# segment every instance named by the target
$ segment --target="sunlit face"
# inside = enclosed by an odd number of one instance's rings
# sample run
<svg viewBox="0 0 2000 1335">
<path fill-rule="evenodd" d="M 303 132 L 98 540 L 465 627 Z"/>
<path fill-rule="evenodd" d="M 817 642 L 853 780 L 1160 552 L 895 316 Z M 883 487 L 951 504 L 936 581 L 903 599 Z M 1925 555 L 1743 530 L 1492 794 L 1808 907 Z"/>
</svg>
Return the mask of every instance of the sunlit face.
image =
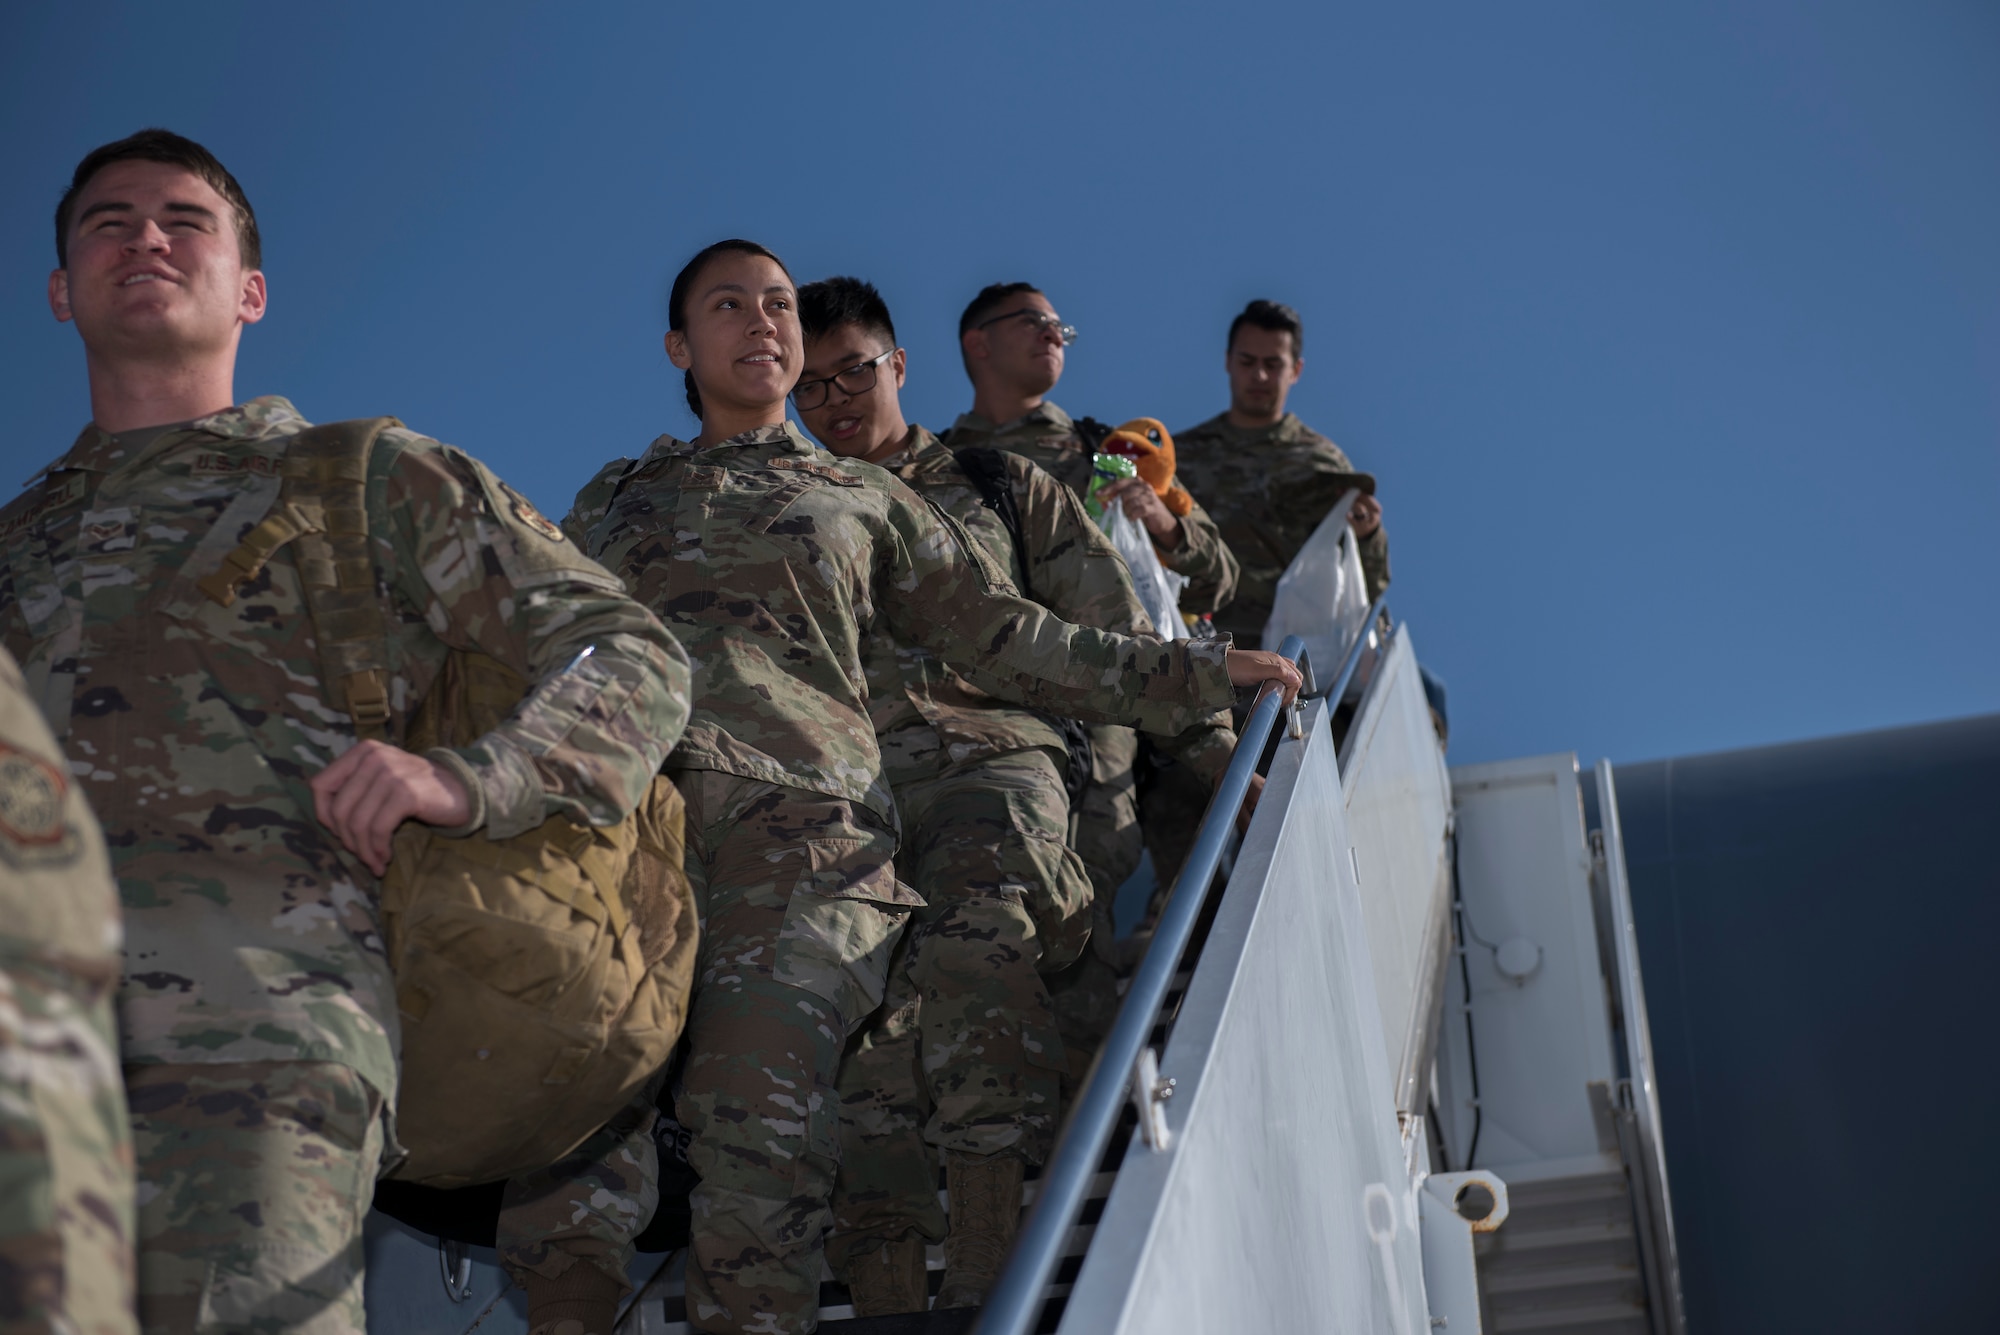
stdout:
<svg viewBox="0 0 2000 1335">
<path fill-rule="evenodd" d="M 965 335 L 964 346 L 968 360 L 983 364 L 997 383 L 1025 397 L 1041 396 L 1052 390 L 1059 380 L 1065 366 L 1065 345 L 1059 329 L 1060 320 L 1048 299 L 1040 293 L 1016 294 Z"/>
<path fill-rule="evenodd" d="M 1238 329 L 1228 349 L 1227 366 L 1231 387 L 1232 408 L 1244 416 L 1272 419 L 1282 414 L 1289 389 L 1298 381 L 1303 361 L 1294 355 L 1290 330 L 1267 330 L 1247 323 Z"/>
<path fill-rule="evenodd" d="M 797 404 L 798 418 L 819 441 L 837 455 L 867 459 L 884 457 L 898 445 L 907 429 L 900 410 L 899 391 L 905 380 L 906 355 L 883 333 L 850 322 L 806 342 L 802 383 L 831 380 L 824 388 L 825 401 L 812 408 Z M 872 371 L 873 385 L 857 390 L 849 387 L 868 380 Z M 867 366 L 887 351 L 889 357 L 875 365 Z"/>
<path fill-rule="evenodd" d="M 782 267 L 764 256 L 725 251 L 708 261 L 696 276 L 684 312 L 685 329 L 666 333 L 666 353 L 676 367 L 692 371 L 705 408 L 726 405 L 748 411 L 765 411 L 782 404 L 798 377 L 804 359 L 794 286 Z"/>
<path fill-rule="evenodd" d="M 187 355 L 233 348 L 242 325 L 262 319 L 267 301 L 263 273 L 243 268 L 232 207 L 213 187 L 185 169 L 148 161 L 119 161 L 102 169 L 86 183 L 75 202 L 66 268 L 50 275 L 49 304 L 58 321 L 74 321 L 87 346 L 110 353 Z"/>
</svg>

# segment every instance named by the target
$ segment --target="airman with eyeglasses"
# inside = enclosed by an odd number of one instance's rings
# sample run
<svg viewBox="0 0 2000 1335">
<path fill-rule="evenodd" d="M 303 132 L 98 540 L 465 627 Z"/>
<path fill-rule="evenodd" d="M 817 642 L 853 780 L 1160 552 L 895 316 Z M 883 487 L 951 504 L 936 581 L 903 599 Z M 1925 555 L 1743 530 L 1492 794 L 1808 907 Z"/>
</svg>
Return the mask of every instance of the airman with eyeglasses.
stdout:
<svg viewBox="0 0 2000 1335">
<path fill-rule="evenodd" d="M 960 318 L 961 355 L 975 394 L 972 411 L 960 416 L 944 440 L 954 449 L 985 445 L 1027 457 L 1082 496 L 1091 481 L 1093 454 L 1109 428 L 1089 418 L 1073 419 L 1047 397 L 1060 379 L 1075 334 L 1045 294 L 1027 282 L 989 285 L 975 297 Z M 1111 725 L 1090 728 L 1094 779 L 1073 805 L 1072 845 L 1085 861 L 1095 890 L 1092 948 L 1081 961 L 1051 978 L 1061 1036 L 1074 1072 L 1080 1074 L 1116 1014 L 1123 953 L 1116 942 L 1110 912 L 1117 888 L 1137 869 L 1143 852 L 1136 793 L 1137 734 Z M 1190 577 L 1179 604 L 1183 613 L 1213 613 L 1233 596 L 1238 566 L 1212 520 L 1198 503 L 1184 517 L 1175 518 L 1146 481 L 1133 477 L 1105 489 L 1146 529 L 1164 566 Z"/>
</svg>

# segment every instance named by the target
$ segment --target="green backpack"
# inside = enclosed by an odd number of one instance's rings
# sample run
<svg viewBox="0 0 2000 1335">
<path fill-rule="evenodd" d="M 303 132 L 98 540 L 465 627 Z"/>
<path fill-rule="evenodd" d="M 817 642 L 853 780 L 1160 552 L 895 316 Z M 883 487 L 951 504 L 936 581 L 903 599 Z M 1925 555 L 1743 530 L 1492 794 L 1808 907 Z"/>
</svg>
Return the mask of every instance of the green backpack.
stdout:
<svg viewBox="0 0 2000 1335">
<path fill-rule="evenodd" d="M 682 800 L 671 782 L 657 775 L 637 810 L 616 826 L 594 827 L 558 815 L 511 839 L 449 838 L 414 820 L 399 829 L 380 900 L 387 955 L 395 976 L 403 1039 L 396 1136 L 410 1152 L 394 1177 L 440 1188 L 503 1179 L 556 1162 L 604 1124 L 665 1068 L 685 1023 L 699 933 L 692 893 L 683 868 Z M 292 543 L 332 705 L 350 714 L 359 740 L 390 740 L 388 640 L 367 532 L 366 484 L 375 443 L 393 417 L 310 427 L 287 446 L 275 507 L 199 586 L 224 607 L 280 548 Z M 412 751 L 467 743 L 505 720 L 530 688 L 523 676 L 488 656 L 453 649 L 431 691 L 406 719 L 401 744 Z"/>
</svg>

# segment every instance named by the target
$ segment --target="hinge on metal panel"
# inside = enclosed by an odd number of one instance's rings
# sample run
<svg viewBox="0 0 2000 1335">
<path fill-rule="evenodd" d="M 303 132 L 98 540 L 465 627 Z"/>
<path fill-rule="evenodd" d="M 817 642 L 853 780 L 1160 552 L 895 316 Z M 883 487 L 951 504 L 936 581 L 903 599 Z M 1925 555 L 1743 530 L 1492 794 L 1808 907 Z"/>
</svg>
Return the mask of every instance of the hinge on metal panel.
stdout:
<svg viewBox="0 0 2000 1335">
<path fill-rule="evenodd" d="M 1130 1097 L 1138 1117 L 1141 1136 L 1150 1149 L 1157 1151 L 1167 1149 L 1172 1138 L 1165 1118 L 1164 1103 L 1175 1093 L 1176 1081 L 1171 1078 L 1162 1079 L 1159 1074 L 1157 1054 L 1153 1047 L 1144 1048 L 1135 1064 Z"/>
</svg>

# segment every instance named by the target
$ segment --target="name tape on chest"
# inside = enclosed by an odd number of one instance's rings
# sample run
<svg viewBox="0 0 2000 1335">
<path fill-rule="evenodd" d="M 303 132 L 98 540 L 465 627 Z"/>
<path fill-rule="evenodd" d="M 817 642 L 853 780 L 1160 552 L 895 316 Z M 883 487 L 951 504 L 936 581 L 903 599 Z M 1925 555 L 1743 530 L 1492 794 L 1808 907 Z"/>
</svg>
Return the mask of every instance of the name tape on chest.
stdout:
<svg viewBox="0 0 2000 1335">
<path fill-rule="evenodd" d="M 859 487 L 864 485 L 862 479 L 832 466 L 805 459 L 777 458 L 768 461 L 764 466 L 777 471 L 809 474 L 835 484 L 848 487 Z"/>
<path fill-rule="evenodd" d="M 81 472 L 69 472 L 59 480 L 45 484 L 42 494 L 16 513 L 7 517 L 0 525 L 0 538 L 7 538 L 22 530 L 32 526 L 54 511 L 81 499 L 89 489 L 89 476 Z"/>
<path fill-rule="evenodd" d="M 282 475 L 282 455 L 256 453 L 200 452 L 194 456 L 190 469 L 192 476 L 229 476 L 244 475 L 274 477 Z"/>
</svg>

